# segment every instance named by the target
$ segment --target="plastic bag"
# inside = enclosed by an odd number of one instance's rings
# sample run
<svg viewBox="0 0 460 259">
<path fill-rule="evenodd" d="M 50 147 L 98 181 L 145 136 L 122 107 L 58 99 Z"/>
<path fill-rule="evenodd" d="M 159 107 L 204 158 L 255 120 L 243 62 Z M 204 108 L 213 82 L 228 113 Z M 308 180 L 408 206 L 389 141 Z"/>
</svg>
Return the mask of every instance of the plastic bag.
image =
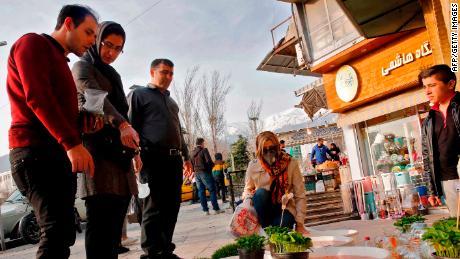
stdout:
<svg viewBox="0 0 460 259">
<path fill-rule="evenodd" d="M 142 220 L 142 210 L 143 210 L 142 206 L 141 201 L 136 195 L 132 196 L 129 206 L 128 205 L 127 218 L 129 223 L 137 223 L 141 224 Z"/>
<path fill-rule="evenodd" d="M 105 98 L 108 94 L 108 92 L 106 91 L 101 90 L 97 89 L 85 89 L 84 94 L 85 102 L 83 106 L 84 110 L 95 114 L 102 115 L 104 114 L 103 110 L 104 106 L 104 102 Z"/>
<path fill-rule="evenodd" d="M 251 235 L 260 233 L 261 227 L 258 221 L 257 212 L 251 204 L 251 199 L 245 199 L 243 203 L 242 203 L 236 208 L 230 223 L 230 232 L 236 237 Z"/>
</svg>

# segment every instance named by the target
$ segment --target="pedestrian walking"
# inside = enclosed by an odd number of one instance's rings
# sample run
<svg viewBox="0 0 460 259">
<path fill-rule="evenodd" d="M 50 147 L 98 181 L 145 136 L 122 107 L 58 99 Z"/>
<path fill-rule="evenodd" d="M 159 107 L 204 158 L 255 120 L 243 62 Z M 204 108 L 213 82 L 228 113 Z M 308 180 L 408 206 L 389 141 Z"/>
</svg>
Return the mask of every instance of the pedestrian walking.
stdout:
<svg viewBox="0 0 460 259">
<path fill-rule="evenodd" d="M 212 175 L 212 169 L 214 165 L 210 156 L 209 152 L 205 146 L 205 140 L 202 138 L 197 138 L 196 142 L 196 146 L 192 153 L 192 162 L 195 174 L 198 190 L 199 197 L 202 209 L 206 215 L 210 215 L 206 197 L 206 188 L 210 194 L 210 198 L 213 209 L 214 214 L 218 214 L 223 212 L 219 207 L 217 200 L 217 194 L 214 179 Z"/>
</svg>

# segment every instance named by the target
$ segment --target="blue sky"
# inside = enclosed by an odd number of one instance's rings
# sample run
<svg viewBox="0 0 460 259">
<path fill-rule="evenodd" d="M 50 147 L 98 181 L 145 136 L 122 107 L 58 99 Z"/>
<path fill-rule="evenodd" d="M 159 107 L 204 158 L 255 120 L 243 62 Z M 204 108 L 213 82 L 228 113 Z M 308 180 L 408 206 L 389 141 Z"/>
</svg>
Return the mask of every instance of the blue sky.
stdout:
<svg viewBox="0 0 460 259">
<path fill-rule="evenodd" d="M 232 90 L 227 99 L 227 122 L 246 121 L 246 111 L 252 99 L 263 99 L 264 104 L 261 116 L 266 116 L 292 107 L 300 101 L 292 92 L 313 80 L 306 77 L 255 71 L 258 65 L 273 46 L 270 29 L 291 15 L 290 5 L 274 0 L 162 0 L 149 11 L 140 16 L 148 7 L 154 4 L 159 0 L 113 0 L 109 1 L 96 0 L 77 2 L 91 7 L 100 15 L 100 21 L 111 20 L 121 23 L 127 33 L 125 53 L 113 64 L 123 78 L 125 90 L 132 84 L 144 84 L 149 81 L 148 67 L 153 58 L 166 57 L 175 62 L 175 83 L 180 84 L 183 80 L 186 70 L 194 65 L 199 65 L 202 71 L 217 70 L 231 75 Z M 0 47 L 0 103 L 0 155 L 8 152 L 7 145 L 7 131 L 10 121 L 9 106 L 5 88 L 7 58 L 10 47 L 20 36 L 28 32 L 50 33 L 54 27 L 58 12 L 63 4 L 76 2 L 49 0 L 0 0 L 0 40 L 7 40 L 9 45 Z M 70 57 L 73 63 L 77 58 L 71 54 Z M 139 16 L 129 24 L 125 24 Z"/>
</svg>

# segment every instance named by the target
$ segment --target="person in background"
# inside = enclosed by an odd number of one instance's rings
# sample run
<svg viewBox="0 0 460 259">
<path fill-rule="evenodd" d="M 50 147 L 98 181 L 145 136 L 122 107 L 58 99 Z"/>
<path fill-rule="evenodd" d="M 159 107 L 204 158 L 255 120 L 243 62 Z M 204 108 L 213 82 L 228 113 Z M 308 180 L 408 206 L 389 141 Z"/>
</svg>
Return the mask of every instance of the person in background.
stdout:
<svg viewBox="0 0 460 259">
<path fill-rule="evenodd" d="M 329 154 L 330 156 L 330 150 L 324 144 L 324 139 L 322 138 L 318 138 L 317 143 L 313 148 L 311 153 L 311 157 L 310 158 L 312 161 L 315 160 L 315 164 L 318 165 L 323 163 L 328 159 L 327 155 Z"/>
<path fill-rule="evenodd" d="M 286 147 L 285 142 L 284 140 L 280 140 L 280 149 L 285 152 L 286 152 L 285 147 Z"/>
<path fill-rule="evenodd" d="M 340 157 L 339 155 L 341 151 L 340 150 L 335 143 L 331 143 L 330 146 L 329 150 L 330 152 L 330 156 L 333 161 L 339 161 L 340 163 Z"/>
<path fill-rule="evenodd" d="M 40 230 L 40 238 L 36 258 L 69 258 L 70 248 L 75 242 L 76 233 L 74 208 L 76 189 L 76 172 L 94 175 L 94 165 L 92 156 L 82 144 L 80 128 L 78 121 L 79 113 L 75 83 L 68 65 L 68 54 L 72 53 L 81 57 L 95 42 L 97 26 L 97 15 L 88 7 L 77 5 L 64 5 L 60 11 L 55 28 L 51 35 L 31 33 L 25 34 L 12 45 L 8 59 L 6 86 L 11 107 L 11 124 L 8 134 L 10 151 L 9 156 L 12 176 L 19 191 L 31 202 Z M 88 118 L 94 122 L 96 118 Z"/>
<path fill-rule="evenodd" d="M 301 174 L 298 161 L 287 154 L 281 151 L 279 141 L 277 137 L 273 132 L 266 131 L 259 134 L 256 139 L 256 159 L 250 162 L 247 168 L 245 179 L 245 185 L 243 195 L 243 199 L 251 199 L 258 216 L 259 222 L 262 227 L 280 225 L 282 212 L 281 208 L 282 196 L 287 193 L 293 193 L 293 198 L 289 200 L 283 217 L 282 226 L 292 228 L 296 225 L 295 230 L 303 234 L 309 234 L 304 226 L 304 222 L 306 214 L 306 195 L 303 178 Z"/>
<path fill-rule="evenodd" d="M 196 146 L 192 153 L 191 159 L 195 173 L 199 196 L 202 209 L 206 215 L 210 215 L 208 206 L 206 198 L 206 190 L 207 188 L 210 194 L 211 203 L 213 208 L 214 214 L 219 214 L 225 212 L 220 209 L 217 200 L 217 196 L 215 184 L 214 179 L 212 175 L 212 169 L 214 165 L 210 156 L 207 148 L 205 148 L 205 140 L 202 138 L 197 138 L 196 142 Z"/>
<path fill-rule="evenodd" d="M 460 93 L 455 91 L 457 81 L 455 73 L 451 71 L 449 66 L 444 64 L 440 65 L 436 65 L 422 71 L 418 76 L 419 82 L 423 87 L 426 95 L 432 106 L 422 125 L 422 149 L 424 168 L 426 174 L 431 175 L 433 190 L 440 198 L 444 193 L 446 204 L 452 217 L 456 216 L 458 200 L 458 193 L 460 188 L 459 175 L 457 169 L 457 165 L 459 161 L 460 149 Z"/>
<path fill-rule="evenodd" d="M 222 159 L 224 158 L 223 157 L 221 153 L 216 153 L 215 156 L 214 166 L 212 169 L 212 174 L 215 181 L 217 194 L 220 195 L 223 203 L 227 202 L 226 197 L 225 175 L 227 168 L 227 167 L 225 163 Z"/>
</svg>

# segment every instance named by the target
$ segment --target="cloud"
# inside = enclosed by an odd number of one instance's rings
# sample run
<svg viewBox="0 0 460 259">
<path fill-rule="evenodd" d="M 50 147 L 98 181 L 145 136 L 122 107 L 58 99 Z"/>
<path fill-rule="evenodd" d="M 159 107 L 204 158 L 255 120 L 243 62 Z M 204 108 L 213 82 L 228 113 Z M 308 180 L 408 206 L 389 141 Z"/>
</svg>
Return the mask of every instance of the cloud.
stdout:
<svg viewBox="0 0 460 259">
<path fill-rule="evenodd" d="M 100 14 L 101 20 L 113 20 L 123 24 L 128 36 L 124 52 L 114 64 L 121 76 L 125 85 L 125 92 L 133 84 L 146 84 L 149 80 L 149 65 L 154 58 L 163 57 L 171 58 L 176 64 L 175 82 L 178 84 L 182 82 L 187 69 L 195 65 L 200 65 L 202 71 L 218 70 L 225 74 L 231 74 L 231 84 L 234 86 L 227 100 L 227 122 L 246 121 L 246 110 L 252 99 L 264 99 L 263 114 L 271 114 L 290 108 L 301 100 L 293 96 L 293 91 L 312 80 L 305 77 L 278 74 L 256 71 L 257 66 L 272 47 L 270 29 L 278 23 L 291 15 L 290 5 L 272 0 L 240 0 L 226 1 L 204 0 L 164 0 L 147 12 L 141 15 L 147 8 L 157 1 L 151 0 L 127 0 L 95 1 L 78 1 L 90 6 Z M 0 82 L 6 82 L 6 66 L 9 49 L 16 39 L 27 32 L 52 32 L 58 12 L 62 5 L 73 1 L 37 0 L 3 0 L 0 9 L 0 40 L 7 40 L 10 45 L 0 48 Z M 6 129 L 0 127 L 0 155 L 5 146 Z M 7 96 L 4 86 L 0 90 L 0 106 L 7 104 Z M 4 125 L 10 123 L 4 118 L 10 116 L 1 109 L 2 117 L 0 124 Z M 74 55 L 72 61 L 78 60 Z M 129 25 L 125 25 L 136 17 Z"/>
</svg>

